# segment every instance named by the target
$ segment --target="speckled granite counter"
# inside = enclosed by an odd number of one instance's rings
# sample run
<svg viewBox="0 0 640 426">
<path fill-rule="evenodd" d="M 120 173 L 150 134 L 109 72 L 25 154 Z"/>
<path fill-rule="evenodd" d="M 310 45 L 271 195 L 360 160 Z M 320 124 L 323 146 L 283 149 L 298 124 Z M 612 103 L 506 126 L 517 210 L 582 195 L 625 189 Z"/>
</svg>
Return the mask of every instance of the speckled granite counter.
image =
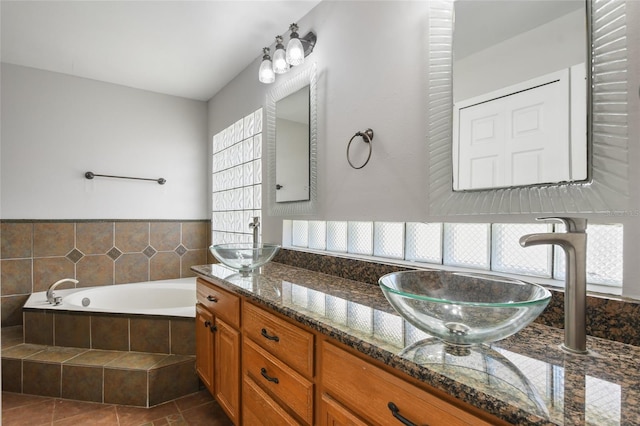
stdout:
<svg viewBox="0 0 640 426">
<path fill-rule="evenodd" d="M 261 273 L 243 277 L 235 271 L 220 265 L 205 265 L 191 267 L 195 272 L 257 303 L 270 308 L 390 366 L 513 424 L 540 425 L 640 425 L 640 347 L 589 337 L 588 344 L 592 354 L 588 356 L 570 355 L 558 349 L 564 337 L 561 330 L 534 323 L 510 338 L 463 353 L 454 353 L 399 317 L 388 303 L 378 286 L 354 281 L 272 262 L 262 268 Z"/>
</svg>

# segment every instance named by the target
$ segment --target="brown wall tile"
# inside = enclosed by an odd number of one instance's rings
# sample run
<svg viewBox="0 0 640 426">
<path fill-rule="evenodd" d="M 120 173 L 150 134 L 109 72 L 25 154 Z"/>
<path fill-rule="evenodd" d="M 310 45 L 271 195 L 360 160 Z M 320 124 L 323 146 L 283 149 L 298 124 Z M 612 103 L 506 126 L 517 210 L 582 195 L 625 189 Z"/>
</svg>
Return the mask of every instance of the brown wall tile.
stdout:
<svg viewBox="0 0 640 426">
<path fill-rule="evenodd" d="M 89 348 L 91 343 L 90 328 L 90 322 L 91 318 L 89 315 L 79 314 L 56 313 L 54 317 L 54 344 L 58 346 L 84 348 Z"/>
<path fill-rule="evenodd" d="M 187 318 L 183 319 L 171 319 L 170 322 L 171 340 L 170 345 L 171 347 L 170 354 L 188 355 L 195 355 L 195 322 L 193 318 Z"/>
<path fill-rule="evenodd" d="M 183 255 L 181 259 L 181 277 L 189 277 L 197 275 L 192 271 L 190 270 L 190 266 L 199 265 L 213 263 L 208 261 L 207 257 L 208 249 L 204 250 L 190 250 Z"/>
<path fill-rule="evenodd" d="M 62 365 L 62 398 L 85 401 L 102 402 L 103 374 L 103 367 L 91 367 L 67 365 Z"/>
<path fill-rule="evenodd" d="M 54 314 L 46 311 L 36 311 L 28 310 L 24 312 L 24 323 L 23 327 L 24 331 L 24 337 L 25 343 L 31 343 L 45 345 L 53 345 L 53 328 Z"/>
<path fill-rule="evenodd" d="M 137 318 L 132 318 L 130 321 L 130 351 L 158 353 L 162 353 L 166 354 L 170 353 L 169 320 L 159 319 Z"/>
<path fill-rule="evenodd" d="M 104 368 L 104 403 L 111 404 L 119 404 L 146 407 L 148 394 L 147 383 L 147 371 L 142 371 Z"/>
<path fill-rule="evenodd" d="M 32 292 L 32 259 L 14 259 L 12 260 L 4 260 L 0 261 L 1 278 L 0 279 L 2 296 L 22 294 L 28 294 Z"/>
<path fill-rule="evenodd" d="M 34 223 L 34 230 L 33 257 L 58 256 L 64 256 L 74 248 L 75 240 L 75 223 Z"/>
<path fill-rule="evenodd" d="M 115 261 L 115 283 L 117 284 L 149 281 L 149 260 L 146 255 L 139 253 L 132 253 L 128 254 L 124 254 Z"/>
<path fill-rule="evenodd" d="M 180 257 L 177 253 L 171 252 L 158 252 L 150 260 L 150 280 L 162 280 L 167 279 L 180 278 Z"/>
<path fill-rule="evenodd" d="M 149 244 L 149 222 L 115 222 L 115 246 L 121 251 L 125 253 L 134 252 L 142 252 Z"/>
<path fill-rule="evenodd" d="M 28 295 L 18 295 L 14 296 L 1 296 L 1 323 L 2 327 L 18 325 L 22 324 L 22 308 L 28 298 Z"/>
<path fill-rule="evenodd" d="M 207 223 L 203 222 L 186 222 L 182 224 L 182 243 L 186 249 L 203 249 L 208 247 L 208 240 Z"/>
<path fill-rule="evenodd" d="M 75 270 L 73 262 L 64 257 L 51 257 L 49 258 L 36 258 L 33 262 L 33 291 L 35 292 L 46 291 L 52 284 L 61 279 L 66 278 L 75 278 Z M 74 288 L 73 283 L 64 283 L 57 288 L 61 289 Z"/>
<path fill-rule="evenodd" d="M 190 394 L 198 391 L 198 379 L 195 373 L 195 361 L 192 360 L 153 370 L 149 372 L 149 405 L 152 406 Z"/>
<path fill-rule="evenodd" d="M 129 351 L 129 319 L 124 317 L 108 316 L 97 316 L 93 315 L 91 321 L 92 349 Z"/>
<path fill-rule="evenodd" d="M 150 225 L 150 245 L 158 251 L 172 251 L 180 245 L 181 237 L 181 226 L 180 222 L 152 222 Z"/>
<path fill-rule="evenodd" d="M 61 369 L 60 364 L 36 362 L 25 360 L 23 362 L 23 392 L 28 394 L 53 397 L 61 397 Z"/>
<path fill-rule="evenodd" d="M 2 372 L 2 391 L 21 393 L 22 391 L 22 361 L 15 359 L 8 359 L 2 358 L 1 364 Z"/>
<path fill-rule="evenodd" d="M 114 222 L 81 222 L 76 224 L 76 248 L 86 255 L 95 254 L 106 254 L 114 245 Z"/>
<path fill-rule="evenodd" d="M 79 281 L 77 287 L 85 287 L 111 285 L 114 283 L 114 262 L 108 255 L 90 255 L 82 258 L 76 265 L 76 276 Z"/>
<path fill-rule="evenodd" d="M 2 259 L 17 258 L 27 258 L 32 256 L 33 223 L 2 223 L 0 226 L 0 256 Z"/>
</svg>

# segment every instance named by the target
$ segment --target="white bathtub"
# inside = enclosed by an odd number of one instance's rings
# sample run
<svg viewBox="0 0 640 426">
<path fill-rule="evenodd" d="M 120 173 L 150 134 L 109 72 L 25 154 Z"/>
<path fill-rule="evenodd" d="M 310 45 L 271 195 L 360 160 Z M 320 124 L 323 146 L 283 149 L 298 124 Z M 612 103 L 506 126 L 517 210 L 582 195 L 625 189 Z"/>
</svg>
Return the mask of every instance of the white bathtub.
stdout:
<svg viewBox="0 0 640 426">
<path fill-rule="evenodd" d="M 190 317 L 195 317 L 196 291 L 195 277 L 188 278 L 137 283 L 59 290 L 55 290 L 55 296 L 62 296 L 62 304 L 54 306 L 46 301 L 46 292 L 32 293 L 23 308 L 28 309 L 45 309 L 82 312 L 95 312 L 167 316 Z"/>
</svg>

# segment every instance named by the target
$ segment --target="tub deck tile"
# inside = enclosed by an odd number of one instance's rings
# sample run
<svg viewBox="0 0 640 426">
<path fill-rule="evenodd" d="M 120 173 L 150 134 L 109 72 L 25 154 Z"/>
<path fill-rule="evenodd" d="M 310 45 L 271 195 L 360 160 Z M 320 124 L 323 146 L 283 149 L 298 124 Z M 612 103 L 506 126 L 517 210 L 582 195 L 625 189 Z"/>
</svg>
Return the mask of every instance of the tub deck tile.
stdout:
<svg viewBox="0 0 640 426">
<path fill-rule="evenodd" d="M 126 353 L 119 351 L 91 350 L 89 350 L 81 354 L 64 362 L 65 365 L 92 366 L 104 366 L 113 361 L 123 356 Z"/>
<path fill-rule="evenodd" d="M 148 353 L 128 352 L 106 364 L 105 367 L 109 369 L 126 369 L 149 370 L 157 364 L 166 359 L 169 355 Z"/>
</svg>

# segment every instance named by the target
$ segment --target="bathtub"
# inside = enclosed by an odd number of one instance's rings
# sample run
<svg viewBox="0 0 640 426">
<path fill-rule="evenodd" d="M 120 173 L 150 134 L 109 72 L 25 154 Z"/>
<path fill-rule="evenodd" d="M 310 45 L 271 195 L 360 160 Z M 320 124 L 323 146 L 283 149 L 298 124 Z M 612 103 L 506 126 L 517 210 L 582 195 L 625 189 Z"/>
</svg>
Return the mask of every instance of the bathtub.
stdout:
<svg viewBox="0 0 640 426">
<path fill-rule="evenodd" d="M 38 309 L 78 312 L 116 313 L 121 314 L 187 317 L 195 318 L 196 290 L 195 277 L 187 278 L 136 283 L 58 290 L 54 290 L 55 296 L 62 296 L 62 303 L 54 306 L 46 301 L 46 291 L 31 294 L 24 307 L 26 310 Z"/>
</svg>

